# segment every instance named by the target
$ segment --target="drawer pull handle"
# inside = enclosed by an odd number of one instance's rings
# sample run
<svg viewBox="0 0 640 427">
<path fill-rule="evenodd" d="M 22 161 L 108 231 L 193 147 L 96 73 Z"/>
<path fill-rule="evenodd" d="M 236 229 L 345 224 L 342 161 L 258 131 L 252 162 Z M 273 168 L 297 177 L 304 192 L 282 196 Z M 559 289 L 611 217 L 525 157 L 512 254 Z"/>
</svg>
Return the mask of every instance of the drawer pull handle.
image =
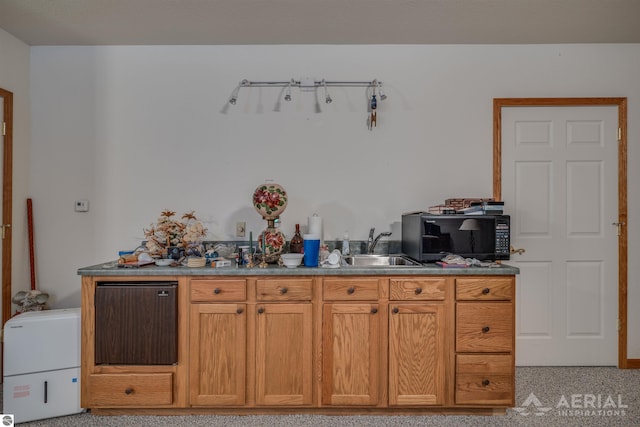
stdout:
<svg viewBox="0 0 640 427">
<path fill-rule="evenodd" d="M 286 294 L 288 291 L 289 290 L 285 287 L 283 288 L 281 288 L 280 293 L 282 294 Z"/>
<path fill-rule="evenodd" d="M 265 309 L 262 307 L 261 306 L 258 310 L 259 315 L 260 314 L 264 313 Z"/>
<path fill-rule="evenodd" d="M 482 294 L 486 295 L 490 293 L 490 288 L 485 288 L 482 290 Z"/>
<path fill-rule="evenodd" d="M 482 332 L 484 333 L 488 333 L 490 331 L 490 327 L 489 326 L 485 326 L 482 328 Z"/>
<path fill-rule="evenodd" d="M 415 294 L 418 295 L 420 295 L 422 292 L 423 291 L 422 288 L 416 288 L 415 290 Z"/>
<path fill-rule="evenodd" d="M 219 288 L 215 288 L 214 290 L 214 294 L 219 294 L 221 293 L 221 289 Z"/>
<path fill-rule="evenodd" d="M 482 381 L 482 385 L 486 387 L 487 386 L 491 383 L 490 382 L 488 379 L 485 379 Z"/>
<path fill-rule="evenodd" d="M 236 309 L 237 314 L 242 314 L 244 310 L 242 309 L 244 308 L 237 308 L 237 311 Z"/>
<path fill-rule="evenodd" d="M 392 311 L 395 315 L 396 314 L 399 312 L 399 309 L 396 307 L 394 307 Z"/>
<path fill-rule="evenodd" d="M 353 294 L 355 292 L 355 288 L 351 287 L 347 289 L 347 293 L 349 294 Z"/>
<path fill-rule="evenodd" d="M 376 314 L 378 311 L 379 310 L 375 307 L 374 306 L 371 310 L 372 315 L 373 314 Z"/>
<path fill-rule="evenodd" d="M 125 394 L 129 395 L 132 394 L 133 394 L 134 390 L 132 388 L 129 388 L 125 389 Z"/>
</svg>

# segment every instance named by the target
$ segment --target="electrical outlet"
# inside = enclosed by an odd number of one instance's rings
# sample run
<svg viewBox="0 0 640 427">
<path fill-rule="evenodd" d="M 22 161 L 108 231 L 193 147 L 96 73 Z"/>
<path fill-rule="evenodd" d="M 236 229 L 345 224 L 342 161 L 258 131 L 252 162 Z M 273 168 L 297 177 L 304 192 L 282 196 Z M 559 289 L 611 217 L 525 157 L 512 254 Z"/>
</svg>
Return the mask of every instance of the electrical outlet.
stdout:
<svg viewBox="0 0 640 427">
<path fill-rule="evenodd" d="M 236 237 L 245 237 L 246 223 L 244 222 L 237 222 L 236 225 Z"/>
<path fill-rule="evenodd" d="M 82 200 L 76 200 L 74 206 L 74 210 L 77 212 L 88 212 L 89 210 L 89 201 L 85 199 L 80 199 Z"/>
</svg>

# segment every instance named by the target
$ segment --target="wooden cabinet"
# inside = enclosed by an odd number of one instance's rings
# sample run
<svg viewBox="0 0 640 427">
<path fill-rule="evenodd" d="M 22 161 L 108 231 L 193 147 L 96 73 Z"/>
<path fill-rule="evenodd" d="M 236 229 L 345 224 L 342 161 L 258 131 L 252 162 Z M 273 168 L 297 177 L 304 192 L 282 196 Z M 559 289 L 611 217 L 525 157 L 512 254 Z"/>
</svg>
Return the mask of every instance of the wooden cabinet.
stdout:
<svg viewBox="0 0 640 427">
<path fill-rule="evenodd" d="M 445 302 L 447 298 L 447 284 L 444 278 L 432 279 L 390 279 L 389 327 L 389 406 L 410 406 L 441 405 L 445 404 L 446 392 L 445 386 L 448 362 L 447 356 L 450 352 Z"/>
<path fill-rule="evenodd" d="M 177 363 L 170 365 L 100 365 L 95 363 L 95 304 L 103 305 L 100 299 L 95 300 L 96 285 L 105 277 L 83 277 L 82 344 L 82 406 L 96 413 L 133 413 L 137 410 L 176 414 L 192 412 L 203 413 L 250 414 L 254 413 L 399 414 L 439 412 L 492 414 L 515 404 L 514 276 L 430 275 L 353 276 L 348 274 L 303 276 L 299 275 L 236 275 L 184 276 L 164 277 L 178 282 Z M 149 277 L 148 282 L 157 281 L 159 277 Z"/>
<path fill-rule="evenodd" d="M 361 405 L 374 406 L 380 402 L 380 384 L 383 378 L 380 371 L 382 347 L 381 342 L 381 316 L 378 303 L 357 303 L 325 303 L 323 311 L 323 342 L 322 405 L 357 406 Z"/>
<path fill-rule="evenodd" d="M 180 302 L 186 300 L 186 278 L 172 276 L 142 277 L 138 276 L 92 277 L 82 276 L 81 382 L 81 407 L 91 409 L 94 413 L 115 408 L 131 409 L 146 408 L 161 410 L 180 408 L 187 406 L 188 326 L 187 312 L 181 307 Z M 176 283 L 177 287 L 158 286 L 158 282 Z M 146 303 L 149 298 L 154 300 L 150 307 L 137 307 Z M 118 335 L 108 329 L 126 331 Z"/>
<path fill-rule="evenodd" d="M 190 388 L 190 401 L 193 406 L 293 406 L 308 405 L 312 404 L 313 364 L 312 279 L 269 279 L 250 281 L 243 279 L 191 279 Z M 253 381 L 247 377 L 251 371 Z"/>
<path fill-rule="evenodd" d="M 386 376 L 383 371 L 383 337 L 382 330 L 384 318 L 378 302 L 380 293 L 381 279 L 377 278 L 324 278 L 323 284 L 322 345 L 322 405 L 341 406 L 375 406 L 382 403 L 382 388 L 386 383 Z"/>
<path fill-rule="evenodd" d="M 310 405 L 312 401 L 313 368 L 312 363 L 313 342 L 312 337 L 312 306 L 308 303 L 292 303 L 284 304 L 271 303 L 257 305 L 256 340 L 256 355 L 255 359 L 256 373 L 256 405 L 274 405 L 291 406 Z"/>
<path fill-rule="evenodd" d="M 190 404 L 200 406 L 239 406 L 245 404 L 246 396 L 246 346 L 247 332 L 246 279 L 224 279 L 220 280 L 204 279 L 192 279 L 190 283 L 190 315 L 189 352 Z"/>
<path fill-rule="evenodd" d="M 190 376 L 190 402 L 194 405 L 218 406 L 233 405 L 244 405 L 246 392 L 245 384 L 246 366 L 246 326 L 247 322 L 246 305 L 241 303 L 192 304 L 191 308 L 190 331 L 190 364 L 189 368 Z"/>
<path fill-rule="evenodd" d="M 132 374 L 95 374 L 90 376 L 91 390 L 87 404 L 91 407 L 97 406 L 118 407 L 141 407 L 161 405 L 170 405 L 173 400 L 172 392 L 173 388 L 173 373 L 162 373 Z"/>
<path fill-rule="evenodd" d="M 515 336 L 514 307 L 515 279 L 511 277 L 456 278 L 456 357 L 455 404 L 463 405 L 513 406 L 515 397 Z"/>
</svg>

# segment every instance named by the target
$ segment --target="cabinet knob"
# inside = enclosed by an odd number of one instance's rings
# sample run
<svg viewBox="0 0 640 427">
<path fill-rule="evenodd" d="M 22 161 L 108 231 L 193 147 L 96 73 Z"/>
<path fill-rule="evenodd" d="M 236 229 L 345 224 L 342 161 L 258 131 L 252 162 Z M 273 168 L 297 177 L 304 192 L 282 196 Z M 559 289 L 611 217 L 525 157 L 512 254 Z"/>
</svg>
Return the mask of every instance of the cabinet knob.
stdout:
<svg viewBox="0 0 640 427">
<path fill-rule="evenodd" d="M 260 314 L 264 313 L 265 309 L 263 307 L 259 307 L 261 308 L 258 308 L 258 313 Z"/>
<path fill-rule="evenodd" d="M 485 379 L 482 381 L 482 385 L 486 387 L 487 386 L 491 383 L 490 382 L 488 379 Z"/>
<path fill-rule="evenodd" d="M 482 290 L 482 294 L 486 295 L 490 293 L 490 289 L 489 288 L 485 288 Z"/>
<path fill-rule="evenodd" d="M 371 310 L 372 315 L 373 314 L 376 314 L 378 311 L 379 310 L 375 307 L 374 306 Z"/>
<path fill-rule="evenodd" d="M 215 288 L 214 290 L 214 294 L 219 294 L 221 293 L 221 289 L 219 288 Z"/>
<path fill-rule="evenodd" d="M 395 315 L 396 314 L 399 312 L 399 309 L 396 307 L 394 307 L 392 311 Z"/>
<path fill-rule="evenodd" d="M 126 390 L 125 388 L 125 394 L 129 395 L 133 393 L 135 391 L 131 388 L 127 388 Z"/>
<path fill-rule="evenodd" d="M 347 293 L 349 294 L 353 294 L 355 292 L 355 288 L 351 287 L 347 289 Z"/>
<path fill-rule="evenodd" d="M 237 311 L 236 309 L 237 314 L 242 314 L 244 310 L 242 309 L 244 308 L 237 308 Z"/>
<path fill-rule="evenodd" d="M 281 288 L 280 293 L 282 294 L 286 294 L 288 291 L 289 290 L 285 287 L 283 288 Z"/>
<path fill-rule="evenodd" d="M 482 328 L 482 332 L 484 333 L 488 333 L 490 331 L 490 327 L 489 326 L 485 326 Z"/>
<path fill-rule="evenodd" d="M 415 290 L 415 294 L 418 295 L 420 295 L 422 292 L 423 291 L 422 288 L 416 288 Z"/>
</svg>

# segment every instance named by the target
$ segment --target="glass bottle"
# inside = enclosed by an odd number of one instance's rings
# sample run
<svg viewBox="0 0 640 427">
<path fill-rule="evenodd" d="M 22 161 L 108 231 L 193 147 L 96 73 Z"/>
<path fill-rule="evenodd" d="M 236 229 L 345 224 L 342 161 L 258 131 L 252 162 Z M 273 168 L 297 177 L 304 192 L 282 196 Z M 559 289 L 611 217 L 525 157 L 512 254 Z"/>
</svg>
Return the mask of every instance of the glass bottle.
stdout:
<svg viewBox="0 0 640 427">
<path fill-rule="evenodd" d="M 292 253 L 302 253 L 303 251 L 303 240 L 300 231 L 300 226 L 299 224 L 295 224 L 295 232 L 290 242 L 289 251 Z"/>
</svg>

